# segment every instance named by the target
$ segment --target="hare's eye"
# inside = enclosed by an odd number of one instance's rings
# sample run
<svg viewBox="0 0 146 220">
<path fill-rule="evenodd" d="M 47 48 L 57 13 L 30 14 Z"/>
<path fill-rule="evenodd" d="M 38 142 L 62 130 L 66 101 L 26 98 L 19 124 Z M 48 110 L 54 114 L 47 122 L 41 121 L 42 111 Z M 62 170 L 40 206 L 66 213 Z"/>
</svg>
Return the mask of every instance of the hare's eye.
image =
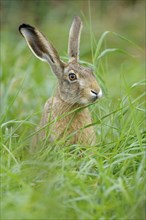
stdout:
<svg viewBox="0 0 146 220">
<path fill-rule="evenodd" d="M 69 73 L 69 79 L 72 81 L 76 80 L 77 78 L 76 74 L 72 73 Z"/>
</svg>

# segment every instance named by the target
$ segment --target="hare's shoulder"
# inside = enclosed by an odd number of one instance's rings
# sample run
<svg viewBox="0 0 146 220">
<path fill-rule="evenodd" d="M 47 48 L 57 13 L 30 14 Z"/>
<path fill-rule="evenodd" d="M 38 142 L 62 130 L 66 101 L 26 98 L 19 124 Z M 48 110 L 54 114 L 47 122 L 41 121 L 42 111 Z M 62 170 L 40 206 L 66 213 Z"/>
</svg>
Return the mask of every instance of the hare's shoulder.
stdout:
<svg viewBox="0 0 146 220">
<path fill-rule="evenodd" d="M 53 106 L 54 98 L 50 97 L 52 98 L 49 98 L 46 102 L 44 106 L 44 111 L 46 114 L 51 112 L 51 110 Z"/>
<path fill-rule="evenodd" d="M 53 115 L 54 111 L 55 111 L 57 106 L 59 105 L 58 100 L 56 97 L 52 97 L 48 99 L 45 104 L 44 107 L 43 113 L 47 114 L 45 115 L 52 113 Z M 55 110 L 54 109 L 55 107 Z"/>
<path fill-rule="evenodd" d="M 41 122 L 40 124 L 43 126 L 44 125 L 48 122 L 49 115 L 51 114 L 53 107 L 54 99 L 56 98 L 52 97 L 48 99 L 45 104 L 44 107 L 42 115 Z"/>
</svg>

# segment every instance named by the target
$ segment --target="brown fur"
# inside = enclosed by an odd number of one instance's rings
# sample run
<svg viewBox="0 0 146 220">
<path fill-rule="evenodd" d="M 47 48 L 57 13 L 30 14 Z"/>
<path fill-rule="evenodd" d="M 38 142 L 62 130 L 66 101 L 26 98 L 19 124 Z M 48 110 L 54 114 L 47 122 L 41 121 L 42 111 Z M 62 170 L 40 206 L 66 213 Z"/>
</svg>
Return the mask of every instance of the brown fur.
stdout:
<svg viewBox="0 0 146 220">
<path fill-rule="evenodd" d="M 71 106 L 59 98 L 54 97 L 54 98 L 48 100 L 45 105 L 40 125 L 40 128 L 44 126 L 48 123 L 54 122 L 48 127 L 51 131 L 49 138 L 51 142 L 61 138 L 68 137 L 71 133 L 71 137 L 69 138 L 69 142 L 70 144 L 79 143 L 86 145 L 95 144 L 95 139 L 96 141 L 94 130 L 92 126 L 85 128 L 85 126 L 89 125 L 93 122 L 92 121 L 89 110 L 87 108 L 81 109 L 80 108 L 81 106 L 74 104 L 76 105 Z M 48 128 L 45 128 L 39 135 L 39 139 L 46 139 L 46 135 Z M 75 112 L 74 109 L 78 109 Z M 54 120 L 57 119 L 56 121 Z"/>
</svg>

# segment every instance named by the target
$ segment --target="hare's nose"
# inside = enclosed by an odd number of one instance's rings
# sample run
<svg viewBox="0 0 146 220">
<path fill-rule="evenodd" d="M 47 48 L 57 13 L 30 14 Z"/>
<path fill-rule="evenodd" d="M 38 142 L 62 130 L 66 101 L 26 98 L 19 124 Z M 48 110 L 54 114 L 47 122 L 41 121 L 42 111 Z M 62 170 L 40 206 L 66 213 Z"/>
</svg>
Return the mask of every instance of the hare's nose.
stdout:
<svg viewBox="0 0 146 220">
<path fill-rule="evenodd" d="M 93 90 L 91 90 L 92 97 L 93 96 L 95 96 L 93 97 L 97 99 L 102 97 L 102 92 L 101 88 L 99 92 L 97 92 Z"/>
</svg>

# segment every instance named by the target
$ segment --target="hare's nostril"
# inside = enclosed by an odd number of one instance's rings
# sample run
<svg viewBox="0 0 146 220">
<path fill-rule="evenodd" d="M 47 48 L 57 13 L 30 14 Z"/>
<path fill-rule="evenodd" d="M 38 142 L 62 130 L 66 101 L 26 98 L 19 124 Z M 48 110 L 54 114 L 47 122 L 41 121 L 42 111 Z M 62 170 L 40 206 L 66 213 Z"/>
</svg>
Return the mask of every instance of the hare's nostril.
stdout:
<svg viewBox="0 0 146 220">
<path fill-rule="evenodd" d="M 99 92 L 97 92 L 93 90 L 91 90 L 92 97 L 93 95 L 95 99 L 96 97 L 96 99 L 99 98 L 101 98 L 102 94 L 102 91 L 101 88 Z"/>
<path fill-rule="evenodd" d="M 91 94 L 97 96 L 98 96 L 98 93 L 93 90 L 91 90 Z"/>
</svg>

